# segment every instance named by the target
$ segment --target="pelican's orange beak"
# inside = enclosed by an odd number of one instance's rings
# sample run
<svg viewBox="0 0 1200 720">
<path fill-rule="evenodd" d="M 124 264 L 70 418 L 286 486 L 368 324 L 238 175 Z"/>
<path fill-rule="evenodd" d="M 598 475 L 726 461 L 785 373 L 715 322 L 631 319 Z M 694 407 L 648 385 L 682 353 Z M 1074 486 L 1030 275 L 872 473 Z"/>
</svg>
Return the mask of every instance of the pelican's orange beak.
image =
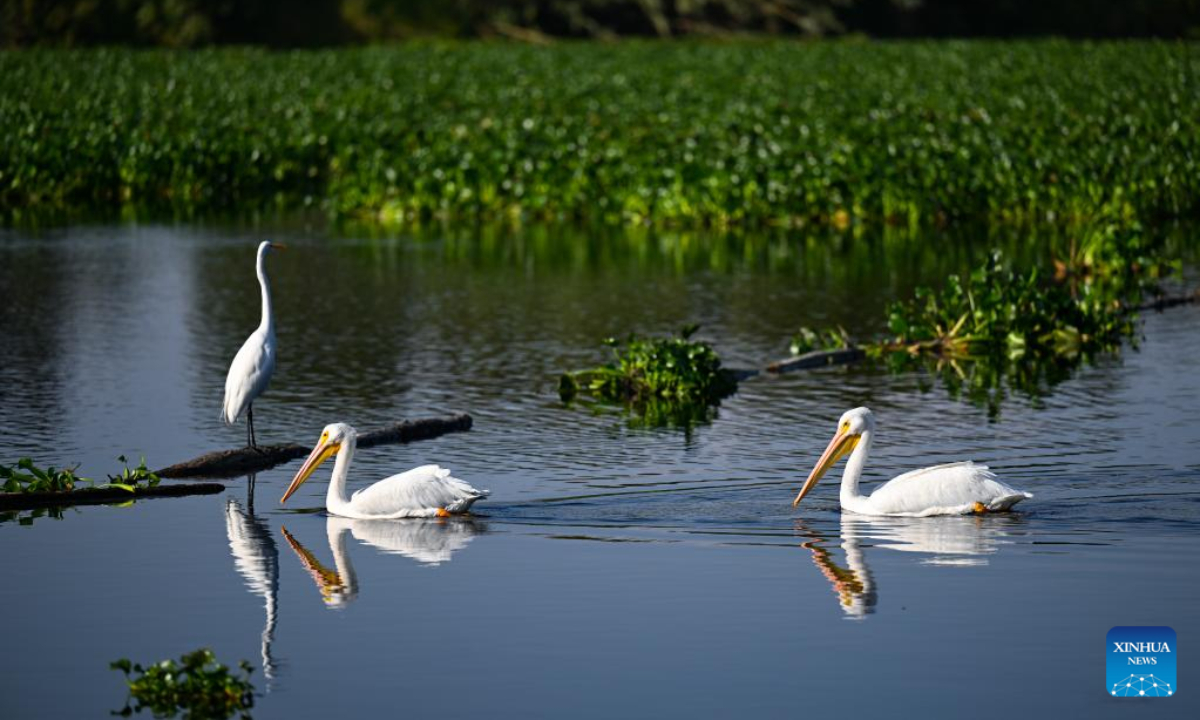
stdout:
<svg viewBox="0 0 1200 720">
<path fill-rule="evenodd" d="M 283 243 L 270 242 L 268 246 L 275 250 L 287 250 L 287 245 Z"/>
<path fill-rule="evenodd" d="M 854 450 L 858 443 L 861 435 L 849 433 L 849 424 L 844 422 L 830 442 L 793 502 L 793 508 L 806 496 L 824 474 L 840 459 Z"/>
<path fill-rule="evenodd" d="M 341 447 L 340 443 L 329 443 L 328 433 L 323 432 L 317 444 L 302 465 L 281 499 L 281 504 L 287 501 L 290 496 L 294 493 L 323 462 L 339 451 Z"/>
</svg>

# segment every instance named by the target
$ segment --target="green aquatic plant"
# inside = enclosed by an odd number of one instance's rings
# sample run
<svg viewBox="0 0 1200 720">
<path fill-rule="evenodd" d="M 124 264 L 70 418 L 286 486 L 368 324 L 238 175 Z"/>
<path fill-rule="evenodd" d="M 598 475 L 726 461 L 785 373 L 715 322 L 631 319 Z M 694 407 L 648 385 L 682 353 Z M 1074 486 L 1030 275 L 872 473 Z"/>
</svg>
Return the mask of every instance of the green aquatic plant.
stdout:
<svg viewBox="0 0 1200 720">
<path fill-rule="evenodd" d="M 35 465 L 32 458 L 20 458 L 16 464 L 10 466 L 0 465 L 0 491 L 7 493 L 70 492 L 76 489 L 76 485 L 81 482 L 92 483 L 89 479 L 81 477 L 76 473 L 77 467 L 58 469 L 54 467 L 41 468 Z"/>
<path fill-rule="evenodd" d="M 0 211 L 130 208 L 186 211 L 301 206 L 375 223 L 420 222 L 438 218 L 596 219 L 606 223 L 783 226 L 818 224 L 849 229 L 867 222 L 935 226 L 964 218 L 1018 226 L 1034 222 L 1075 223 L 1105 213 L 1147 219 L 1195 214 L 1200 190 L 1200 44 L 1141 41 L 1077 43 L 1053 41 L 871 42 L 571 43 L 539 48 L 503 43 L 412 43 L 399 46 L 283 53 L 237 48 L 188 53 L 148 50 L 20 51 L 0 57 Z"/>
<path fill-rule="evenodd" d="M 1083 352 L 1113 349 L 1133 333 L 1136 307 L 1145 295 L 1157 292 L 1159 279 L 1179 265 L 1160 256 L 1137 225 L 1126 227 L 1108 222 L 1085 234 L 1083 242 L 1072 241 L 1065 259 L 1055 259 L 1053 274 L 1036 266 L 1020 272 L 1007 266 L 998 252 L 994 252 L 968 276 L 950 275 L 942 289 L 918 288 L 911 300 L 892 303 L 887 310 L 888 326 L 894 337 L 873 347 L 875 352 L 930 353 L 946 357 L 1002 356 L 1010 359 L 1073 358 Z"/>
<path fill-rule="evenodd" d="M 1073 295 L 1066 286 L 1052 281 L 1038 267 L 1022 273 L 1006 267 L 996 252 L 966 278 L 951 274 L 941 291 L 918 287 L 912 300 L 893 303 L 887 310 L 892 339 L 875 347 L 881 351 L 904 351 L 962 358 L 999 354 L 1010 358 L 1078 355 L 1081 350 L 1111 347 L 1130 334 L 1133 322 L 1117 300 Z"/>
<path fill-rule="evenodd" d="M 92 485 L 93 480 L 77 475 L 77 467 L 58 469 L 52 466 L 45 468 L 37 467 L 31 458 L 21 458 L 15 465 L 9 466 L 0 465 L 0 491 L 8 493 L 57 492 L 73 492 L 80 482 Z M 156 487 L 162 479 L 147 467 L 144 455 L 137 467 L 129 468 L 126 456 L 122 455 L 117 458 L 125 466 L 120 473 L 108 476 L 110 482 L 94 487 L 123 489 L 132 493 L 139 489 Z"/>
<path fill-rule="evenodd" d="M 632 334 L 622 342 L 612 337 L 604 342 L 612 351 L 612 360 L 603 366 L 564 374 L 560 377 L 559 395 L 566 402 L 581 393 L 606 401 L 625 404 L 645 417 L 649 415 L 662 419 L 665 425 L 673 418 L 695 419 L 699 410 L 718 403 L 737 389 L 737 380 L 732 372 L 722 367 L 719 356 L 708 343 L 690 340 L 699 326 L 692 325 L 682 329 L 678 336 L 662 338 L 644 338 Z"/>
<path fill-rule="evenodd" d="M 160 476 L 149 469 L 146 464 L 145 457 L 141 457 L 139 465 L 134 468 L 129 468 L 126 456 L 122 455 L 117 458 L 125 467 L 118 475 L 109 475 L 109 482 L 101 487 L 114 487 L 124 489 L 133 492 L 140 488 L 149 488 L 156 487 L 161 481 Z"/>
<path fill-rule="evenodd" d="M 886 310 L 890 335 L 861 345 L 868 356 L 877 359 L 893 372 L 908 372 L 918 368 L 939 379 L 950 395 L 987 407 L 993 417 L 1010 391 L 1017 391 L 1036 400 L 1096 353 L 1119 351 L 1121 344 L 1135 335 L 1136 310 L 1147 296 L 1159 294 L 1159 280 L 1179 268 L 1179 262 L 1167 259 L 1137 223 L 1109 219 L 1078 231 L 1063 247 L 1054 248 L 1053 271 L 1036 266 L 1020 272 L 1006 263 L 999 252 L 992 252 L 975 270 L 964 276 L 950 275 L 941 288 L 918 287 L 911 298 L 891 303 Z M 844 329 L 803 332 L 793 343 L 794 350 L 830 347 L 847 338 Z"/>
<path fill-rule="evenodd" d="M 254 702 L 254 688 L 250 680 L 253 667 L 244 660 L 239 663 L 240 674 L 217 662 L 212 650 L 200 649 L 181 656 L 180 660 L 167 659 L 146 667 L 122 658 L 111 663 L 110 668 L 124 672 L 129 690 L 129 699 L 123 709 L 112 714 L 128 717 L 147 708 L 156 717 L 174 717 L 182 713 L 182 718 L 197 720 L 220 719 L 234 717 L 249 718 Z"/>
</svg>

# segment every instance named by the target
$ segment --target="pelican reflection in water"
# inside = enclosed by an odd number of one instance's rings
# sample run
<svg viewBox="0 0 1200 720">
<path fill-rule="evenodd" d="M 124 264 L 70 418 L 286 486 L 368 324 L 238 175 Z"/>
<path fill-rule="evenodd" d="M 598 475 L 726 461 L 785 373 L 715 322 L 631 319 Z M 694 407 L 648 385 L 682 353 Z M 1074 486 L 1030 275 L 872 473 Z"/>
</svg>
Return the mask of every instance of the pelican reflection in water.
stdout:
<svg viewBox="0 0 1200 720">
<path fill-rule="evenodd" d="M 264 677 L 269 681 L 274 678 L 275 668 L 271 650 L 278 612 L 279 562 L 278 550 L 267 524 L 255 516 L 253 509 L 253 475 L 249 482 L 249 500 L 245 509 L 235 498 L 228 498 L 225 509 L 225 517 L 230 549 L 234 559 L 236 568 L 243 578 L 250 592 L 264 599 L 266 615 L 265 625 L 261 635 L 261 654 Z"/>
<path fill-rule="evenodd" d="M 362 544 L 373 547 L 386 554 L 402 555 L 426 566 L 436 566 L 450 561 L 454 554 L 466 547 L 476 535 L 486 530 L 484 525 L 469 518 L 376 520 L 353 519 L 329 515 L 326 522 L 327 540 L 334 564 L 332 569 L 326 566 L 284 527 L 282 531 L 287 541 L 313 579 L 326 605 L 335 608 L 345 607 L 357 597 L 359 585 L 347 549 L 346 536 L 351 535 Z"/>
<path fill-rule="evenodd" d="M 824 547 L 824 540 L 820 534 L 809 529 L 799 520 L 796 524 L 798 532 L 809 537 L 801 546 L 810 551 L 813 562 L 827 579 L 838 598 L 839 606 L 849 619 L 863 619 L 867 615 L 873 613 L 877 600 L 874 578 L 864 558 L 859 535 L 854 532 L 848 533 L 845 519 L 852 516 L 843 513 L 842 536 L 842 547 L 845 557 L 846 567 L 839 565 L 830 550 Z"/>
<path fill-rule="evenodd" d="M 841 547 L 845 557 L 845 566 L 838 564 L 833 553 L 826 547 L 824 538 L 801 522 L 796 523 L 798 533 L 809 538 L 801 545 L 811 553 L 813 562 L 827 579 L 838 598 L 839 605 L 848 618 L 861 619 L 874 612 L 878 599 L 878 591 L 864 551 L 867 547 L 925 554 L 931 556 L 922 560 L 923 564 L 945 566 L 980 566 L 989 563 L 986 556 L 997 552 L 1000 545 L 1008 543 L 1006 527 L 1018 521 L 1014 519 L 994 517 L 948 516 L 929 518 L 895 518 L 842 513 L 840 519 Z"/>
</svg>

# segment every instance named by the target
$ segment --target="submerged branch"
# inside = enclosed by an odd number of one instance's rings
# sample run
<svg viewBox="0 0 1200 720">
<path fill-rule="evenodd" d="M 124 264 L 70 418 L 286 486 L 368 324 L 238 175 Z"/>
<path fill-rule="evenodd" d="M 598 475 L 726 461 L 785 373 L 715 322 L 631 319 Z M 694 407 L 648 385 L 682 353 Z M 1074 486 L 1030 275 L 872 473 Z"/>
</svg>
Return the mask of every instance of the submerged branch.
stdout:
<svg viewBox="0 0 1200 720">
<path fill-rule="evenodd" d="M 266 470 L 291 460 L 304 457 L 311 448 L 298 444 L 280 444 L 276 445 L 216 451 L 158 470 L 157 474 L 167 478 L 230 477 Z M 462 413 L 456 415 L 399 422 L 379 430 L 361 434 L 358 439 L 358 447 L 368 447 L 381 444 L 402 443 L 434 438 L 453 432 L 463 432 L 470 429 L 473 421 L 469 414 Z"/>
</svg>

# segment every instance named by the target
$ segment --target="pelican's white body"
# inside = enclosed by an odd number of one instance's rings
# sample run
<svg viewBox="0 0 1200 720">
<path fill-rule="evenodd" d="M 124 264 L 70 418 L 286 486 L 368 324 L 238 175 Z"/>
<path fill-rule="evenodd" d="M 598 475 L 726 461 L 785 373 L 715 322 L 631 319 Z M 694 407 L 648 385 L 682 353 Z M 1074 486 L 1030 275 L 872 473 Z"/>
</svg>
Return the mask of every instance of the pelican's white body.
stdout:
<svg viewBox="0 0 1200 720">
<path fill-rule="evenodd" d="M 262 315 L 260 325 L 247 339 L 234 358 L 227 375 L 222 413 L 222 419 L 228 424 L 234 424 L 247 410 L 253 401 L 265 391 L 275 370 L 276 352 L 275 330 L 269 284 L 265 271 L 265 259 L 271 244 L 265 241 L 258 246 L 256 269 L 262 296 Z"/>
<path fill-rule="evenodd" d="M 853 433 L 860 435 L 860 439 L 848 459 L 843 474 L 840 496 L 841 507 L 845 510 L 866 515 L 919 517 L 966 514 L 978 511 L 977 502 L 988 512 L 1004 511 L 1033 495 L 1015 489 L 1002 482 L 986 466 L 967 461 L 935 466 L 905 473 L 881 485 L 871 495 L 863 495 L 859 490 L 859 482 L 872 440 L 875 423 L 872 413 L 866 408 L 857 408 L 844 414 L 838 425 L 850 421 Z"/>
<path fill-rule="evenodd" d="M 334 424 L 326 429 L 340 444 L 326 498 L 326 508 L 330 513 L 343 517 L 358 519 L 387 519 L 433 517 L 446 513 L 455 514 L 467 512 L 475 501 L 487 497 L 488 492 L 479 490 L 451 475 L 451 471 L 436 465 L 426 465 L 386 478 L 346 497 L 346 481 L 349 467 L 356 448 L 357 432 L 346 424 Z"/>
</svg>

